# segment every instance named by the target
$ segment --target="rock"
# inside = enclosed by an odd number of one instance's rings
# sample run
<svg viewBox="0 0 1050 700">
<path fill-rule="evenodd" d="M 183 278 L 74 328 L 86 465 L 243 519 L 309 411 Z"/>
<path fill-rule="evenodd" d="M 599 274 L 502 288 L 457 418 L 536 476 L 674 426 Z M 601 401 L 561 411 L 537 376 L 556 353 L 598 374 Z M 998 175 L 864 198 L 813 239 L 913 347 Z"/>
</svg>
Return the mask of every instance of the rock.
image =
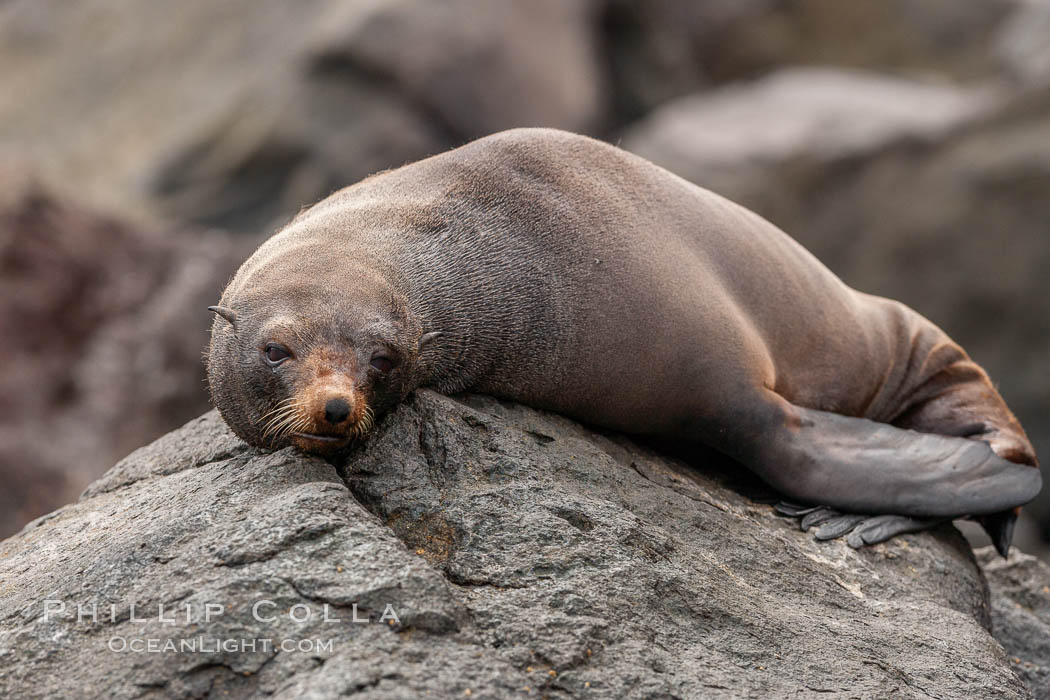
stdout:
<svg viewBox="0 0 1050 700">
<path fill-rule="evenodd" d="M 1031 380 L 1050 373 L 1050 295 L 1046 295 L 1046 271 L 1050 266 L 1050 248 L 1045 244 L 1050 218 L 1050 200 L 1040 194 L 1050 189 L 1050 87 L 1009 95 L 968 90 L 899 85 L 892 109 L 860 97 L 879 93 L 865 77 L 850 82 L 842 73 L 833 81 L 841 98 L 856 93 L 856 108 L 822 109 L 811 97 L 827 86 L 826 73 L 790 73 L 667 107 L 625 135 L 623 145 L 757 211 L 797 239 L 854 288 L 904 301 L 945 329 L 988 371 L 1045 460 L 1050 451 L 1050 385 Z M 1041 521 L 1044 539 L 1050 539 L 1050 491 L 1026 509 Z M 716 123 L 724 146 L 716 150 L 708 133 Z M 853 138 L 855 124 L 864 124 L 863 137 L 878 133 L 879 139 Z M 814 86 L 805 86 L 804 76 L 814 78 Z M 752 119 L 730 117 L 750 113 Z"/>
<path fill-rule="evenodd" d="M 996 637 L 1002 644 L 1014 670 L 1027 684 L 1038 699 L 1050 698 L 1050 599 L 1050 566 L 1034 557 L 1015 551 L 1011 552 L 1009 560 L 999 558 L 992 547 L 985 547 L 975 552 L 989 584 L 993 627 Z"/>
<path fill-rule="evenodd" d="M 594 25 L 595 3 L 588 0 L 538 0 L 524 4 L 513 0 L 458 0 L 437 4 L 420 0 L 398 0 L 380 5 L 367 14 L 356 13 L 353 21 L 333 22 L 337 29 L 314 44 L 315 62 L 339 61 L 367 74 L 388 78 L 391 85 L 418 105 L 421 110 L 463 142 L 516 126 L 548 126 L 586 133 L 597 126 L 602 116 L 604 92 L 598 58 Z"/>
<path fill-rule="evenodd" d="M 439 4 L 422 0 L 303 0 L 292 6 L 278 0 L 184 1 L 178 14 L 159 4 L 85 0 L 72 7 L 57 0 L 9 0 L 0 14 L 0 152 L 24 152 L 51 175 L 78 183 L 86 199 L 108 209 L 131 207 L 137 214 L 254 233 L 270 231 L 305 206 L 371 173 L 453 147 L 481 135 L 516 126 L 548 126 L 607 136 L 665 101 L 716 84 L 759 75 L 786 64 L 854 66 L 949 78 L 983 78 L 1039 73 L 1038 25 L 1016 0 L 854 0 L 709 0 L 704 2 L 601 0 L 450 0 Z"/>
<path fill-rule="evenodd" d="M 159 3 L 89 0 L 73 5 L 57 0 L 17 0 L 5 3 L 0 18 L 0 83 L 5 87 L 0 100 L 0 150 L 28 154 L 39 169 L 63 182 L 75 182 L 83 199 L 111 211 L 130 207 L 144 214 L 157 214 L 146 188 L 151 173 L 189 133 L 226 111 L 230 104 L 243 101 L 255 85 L 271 81 L 300 55 L 313 23 L 334 3 L 326 0 L 304 0 L 293 5 L 277 0 L 237 0 L 221 3 L 193 0 L 180 3 L 178 13 Z"/>
<path fill-rule="evenodd" d="M 594 5 L 590 0 L 453 2 L 304 0 L 292 6 L 271 0 L 185 1 L 177 14 L 155 4 L 89 0 L 72 7 L 50 0 L 14 0 L 0 14 L 0 118 L 0 151 L 27 152 L 40 167 L 81 184 L 87 199 L 108 208 L 133 206 L 138 213 L 253 233 L 270 230 L 305 206 L 374 172 L 447 149 L 478 136 L 514 126 L 553 126 L 580 131 L 595 129 L 604 120 L 604 75 L 599 66 Z"/>
<path fill-rule="evenodd" d="M 902 140 L 936 141 L 951 128 L 987 113 L 998 105 L 999 91 L 989 88 L 968 88 L 909 80 L 861 70 L 795 67 L 782 69 L 755 81 L 730 85 L 671 101 L 625 131 L 622 146 L 692 181 L 766 213 L 781 201 L 790 202 L 798 197 L 797 191 L 783 188 L 803 186 L 806 169 L 829 168 L 840 161 L 861 159 Z M 795 177 L 785 170 L 795 165 Z"/>
<path fill-rule="evenodd" d="M 1022 0 L 1018 7 L 1000 27 L 997 33 L 995 49 L 1000 60 L 1006 67 L 1007 74 L 1020 83 L 1029 83 L 1039 85 L 1050 83 L 1050 43 L 1045 39 L 1050 33 L 1050 0 Z"/>
<path fill-rule="evenodd" d="M 742 13 L 716 35 L 706 50 L 706 72 L 719 82 L 750 77 L 783 65 L 798 64 L 868 68 L 901 74 L 933 75 L 965 81 L 998 75 L 1004 68 L 996 53 L 997 31 L 1019 6 L 1015 0 L 979 0 L 961 3 L 950 0 L 856 0 L 847 4 L 831 0 L 785 0 L 758 4 L 758 12 Z"/>
<path fill-rule="evenodd" d="M 233 437 L 212 412 L 127 457 L 87 490 L 81 500 L 40 519 L 0 545 L 0 692 L 5 696 L 229 696 L 504 697 L 526 693 L 570 697 L 730 697 L 835 693 L 852 696 L 1029 697 L 999 645 L 990 634 L 986 584 L 963 538 L 951 526 L 855 552 L 842 542 L 820 543 L 740 492 L 739 471 L 708 457 L 702 472 L 616 436 L 593 433 L 565 419 L 481 396 L 446 397 L 423 390 L 379 423 L 371 439 L 338 468 L 290 449 L 269 453 L 251 449 Z M 206 651 L 155 653 L 111 650 L 154 640 L 205 640 Z M 242 649 L 240 639 L 303 642 L 302 650 Z"/>
<path fill-rule="evenodd" d="M 0 370 L 0 537 L 14 532 L 28 520 L 69 501 L 119 457 L 208 408 L 201 359 L 210 321 L 206 306 L 216 301 L 222 286 L 248 252 L 247 241 L 198 230 L 154 230 L 124 218 L 107 215 L 59 197 L 24 173 L 6 172 L 0 175 L 0 333 L 4 340 L 5 361 Z"/>
<path fill-rule="evenodd" d="M 605 47 L 608 80 L 612 96 L 613 122 L 619 125 L 635 120 L 665 101 L 709 86 L 711 82 L 712 47 L 719 42 L 719 35 L 730 27 L 741 26 L 770 11 L 771 0 L 708 0 L 704 2 L 681 2 L 677 0 L 652 0 L 642 3 L 625 0 L 607 0 L 601 15 L 601 32 Z"/>
<path fill-rule="evenodd" d="M 602 121 L 604 92 L 597 60 L 590 1 L 547 0 L 525 3 L 506 0 L 479 3 L 468 0 L 437 4 L 422 0 L 401 0 L 391 3 L 332 4 L 308 30 L 295 23 L 303 50 L 284 70 L 190 134 L 168 161 L 160 162 L 151 180 L 154 192 L 169 215 L 238 230 L 271 228 L 304 206 L 376 172 L 439 152 L 486 134 L 516 126 L 550 126 L 586 132 Z"/>
<path fill-rule="evenodd" d="M 601 18 L 617 124 L 637 119 L 670 99 L 774 71 L 786 65 L 798 65 L 866 69 L 907 76 L 924 76 L 944 80 L 984 80 L 1036 69 L 1044 35 L 1026 4 L 1046 3 L 1042 0 L 978 0 L 961 4 L 952 0 L 856 0 L 847 4 L 830 0 L 710 0 L 703 2 L 608 0 Z"/>
<path fill-rule="evenodd" d="M 410 101 L 372 77 L 334 59 L 314 63 L 306 75 L 281 77 L 226 105 L 225 110 L 187 130 L 170 149 L 151 163 L 151 171 L 143 180 L 150 203 L 166 217 L 241 232 L 273 233 L 304 207 L 372 173 L 447 149 L 455 143 L 453 136 L 415 110 Z"/>
</svg>

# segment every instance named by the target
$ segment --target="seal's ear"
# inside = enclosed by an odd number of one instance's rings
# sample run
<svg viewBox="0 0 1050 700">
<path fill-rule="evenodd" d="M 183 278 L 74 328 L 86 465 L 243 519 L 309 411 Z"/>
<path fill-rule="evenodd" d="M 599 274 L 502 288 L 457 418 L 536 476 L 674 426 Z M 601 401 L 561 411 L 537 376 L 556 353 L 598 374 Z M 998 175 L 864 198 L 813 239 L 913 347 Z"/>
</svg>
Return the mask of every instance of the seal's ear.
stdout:
<svg viewBox="0 0 1050 700">
<path fill-rule="evenodd" d="M 419 347 L 421 349 L 434 340 L 444 335 L 440 332 L 436 331 L 423 334 L 419 342 Z"/>
<path fill-rule="evenodd" d="M 237 315 L 233 310 L 225 307 L 217 306 L 210 306 L 206 308 L 221 317 L 227 321 L 236 329 Z"/>
</svg>

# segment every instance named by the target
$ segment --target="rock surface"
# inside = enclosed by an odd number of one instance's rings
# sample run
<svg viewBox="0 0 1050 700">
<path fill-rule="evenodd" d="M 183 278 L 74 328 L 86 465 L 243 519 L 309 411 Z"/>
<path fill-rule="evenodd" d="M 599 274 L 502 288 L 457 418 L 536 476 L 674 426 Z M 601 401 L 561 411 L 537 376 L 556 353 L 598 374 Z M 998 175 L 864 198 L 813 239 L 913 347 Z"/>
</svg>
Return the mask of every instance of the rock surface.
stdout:
<svg viewBox="0 0 1050 700">
<path fill-rule="evenodd" d="M 89 0 L 72 6 L 52 0 L 15 0 L 0 11 L 0 83 L 11 98 L 0 97 L 0 151 L 24 152 L 63 180 L 76 180 L 89 199 L 111 209 L 134 204 L 142 213 L 254 233 L 270 230 L 305 206 L 372 173 L 458 145 L 477 136 L 515 126 L 550 126 L 587 132 L 604 119 L 604 77 L 598 64 L 593 2 L 586 0 L 452 2 L 304 0 L 293 5 L 276 0 L 185 0 L 176 12 L 155 3 Z"/>
<path fill-rule="evenodd" d="M 1045 41 L 1050 29 L 1050 0 L 1021 0 L 1017 9 L 1001 24 L 997 34 L 996 53 L 1007 68 L 1008 72 L 1016 82 L 1045 85 L 1050 81 L 1050 42 Z"/>
<path fill-rule="evenodd" d="M 1013 0 L 983 0 L 961 3 L 950 0 L 856 0 L 845 4 L 836 0 L 749 0 L 756 11 L 736 15 L 736 21 L 723 28 L 707 48 L 707 71 L 720 80 L 752 76 L 783 64 L 828 65 L 872 68 L 890 73 L 940 75 L 965 80 L 979 79 L 1002 69 L 1002 60 L 996 53 L 999 29 L 1012 18 L 1020 2 Z"/>
<path fill-rule="evenodd" d="M 280 0 L 184 0 L 176 13 L 161 2 L 10 0 L 0 6 L 0 153 L 23 152 L 57 178 L 76 183 L 90 200 L 107 209 L 131 207 L 142 213 L 255 233 L 272 228 L 306 205 L 369 174 L 461 144 L 474 137 L 515 126 L 551 126 L 614 138 L 621 127 L 668 99 L 793 64 L 865 67 L 880 71 L 970 79 L 1038 73 L 1045 61 L 1037 25 L 1017 0 L 853 0 L 708 0 L 704 2 L 603 0 L 451 0 L 437 4 L 423 0 L 302 0 L 291 5 Z"/>
<path fill-rule="evenodd" d="M 786 65 L 862 68 L 894 75 L 923 76 L 970 82 L 1007 74 L 1020 81 L 1033 81 L 1046 66 L 1046 0 L 974 0 L 965 4 L 949 0 L 854 0 L 846 4 L 835 0 L 707 0 L 703 2 L 608 0 L 604 4 L 601 32 L 605 46 L 615 111 L 619 119 L 641 117 L 665 100 L 735 81 L 751 79 Z"/>
<path fill-rule="evenodd" d="M 0 364 L 0 538 L 18 530 L 25 522 L 75 498 L 85 486 L 121 456 L 208 408 L 201 358 L 211 318 L 205 310 L 255 242 L 191 228 L 157 230 L 83 206 L 55 194 L 22 173 L 3 172 L 0 178 L 0 338 L 4 338 L 4 363 Z"/>
<path fill-rule="evenodd" d="M 967 88 L 900 78 L 863 70 L 794 67 L 781 69 L 754 81 L 733 84 L 668 102 L 630 128 L 625 135 L 622 146 L 692 181 L 764 212 L 773 209 L 778 201 L 795 201 L 798 192 L 777 187 L 780 181 L 796 182 L 785 176 L 784 169 L 801 162 L 813 163 L 810 168 L 864 158 L 903 140 L 936 140 L 951 128 L 974 119 L 996 107 L 1001 96 L 992 88 Z"/>
<path fill-rule="evenodd" d="M 731 466 L 708 457 L 701 472 L 616 436 L 596 434 L 562 418 L 482 397 L 448 398 L 424 390 L 380 423 L 370 441 L 338 467 L 289 449 L 268 454 L 246 447 L 211 412 L 131 455 L 91 486 L 79 501 L 40 519 L 0 545 L 0 696 L 15 697 L 94 695 L 109 697 L 279 696 L 315 698 L 351 695 L 362 697 L 713 697 L 824 695 L 847 697 L 1029 697 L 1029 692 L 990 633 L 987 585 L 962 537 L 950 527 L 854 552 L 842 542 L 820 543 L 739 492 L 753 488 Z M 149 640 L 204 640 L 205 651 L 155 653 L 114 650 Z M 305 651 L 241 647 L 241 640 L 306 641 Z"/>
<path fill-rule="evenodd" d="M 1050 698 L 1050 566 L 1034 557 L 1013 550 L 1008 561 L 1000 559 L 991 547 L 977 550 L 977 557 L 990 584 L 993 628 L 997 638 L 1005 649 L 1015 672 L 1030 686 L 1038 698 Z"/>
</svg>

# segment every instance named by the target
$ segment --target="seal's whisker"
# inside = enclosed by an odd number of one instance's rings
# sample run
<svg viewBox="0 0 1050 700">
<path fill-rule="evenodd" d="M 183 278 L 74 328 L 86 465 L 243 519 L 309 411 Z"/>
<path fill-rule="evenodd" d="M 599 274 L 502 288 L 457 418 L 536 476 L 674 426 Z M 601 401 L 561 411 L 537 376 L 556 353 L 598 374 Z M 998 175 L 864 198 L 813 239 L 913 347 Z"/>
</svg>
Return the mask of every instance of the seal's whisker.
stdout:
<svg viewBox="0 0 1050 700">
<path fill-rule="evenodd" d="M 370 407 L 365 405 L 362 416 L 353 426 L 350 432 L 350 437 L 356 439 L 366 434 L 374 426 L 374 413 Z"/>
<path fill-rule="evenodd" d="M 287 420 L 293 413 L 286 413 L 284 414 L 279 414 L 274 416 L 263 425 L 264 431 L 272 430 Z"/>
<path fill-rule="evenodd" d="M 260 417 L 260 422 L 266 423 L 272 420 L 277 416 L 291 409 L 296 405 L 296 401 L 295 397 L 290 397 L 278 403 L 269 411 Z"/>
<path fill-rule="evenodd" d="M 308 416 L 302 413 L 300 413 L 288 421 L 284 427 L 284 430 L 281 436 L 285 436 L 295 432 L 300 432 L 309 426 L 311 422 Z"/>
<path fill-rule="evenodd" d="M 280 412 L 284 410 L 295 405 L 297 401 L 293 398 L 289 398 L 277 404 L 265 415 L 269 415 Z"/>
<path fill-rule="evenodd" d="M 299 408 L 294 404 L 283 407 L 268 414 L 269 417 L 269 421 L 275 421 L 294 412 Z"/>
<path fill-rule="evenodd" d="M 269 437 L 273 440 L 279 440 L 292 431 L 293 424 L 299 423 L 305 419 L 302 409 L 302 403 L 295 397 L 288 397 L 279 403 L 262 417 L 264 423 L 262 433 L 263 438 Z"/>
<path fill-rule="evenodd" d="M 289 415 L 280 423 L 275 431 L 275 438 L 283 438 L 292 431 L 293 425 L 299 421 L 299 418 L 295 415 Z"/>
<path fill-rule="evenodd" d="M 270 411 L 276 410 L 282 407 L 295 403 L 297 399 L 293 396 L 290 396 L 274 404 L 274 408 Z"/>
<path fill-rule="evenodd" d="M 264 435 L 270 433 L 274 433 L 278 432 L 282 426 L 293 418 L 296 413 L 292 412 L 278 415 L 273 417 L 264 427 L 263 431 Z"/>
</svg>

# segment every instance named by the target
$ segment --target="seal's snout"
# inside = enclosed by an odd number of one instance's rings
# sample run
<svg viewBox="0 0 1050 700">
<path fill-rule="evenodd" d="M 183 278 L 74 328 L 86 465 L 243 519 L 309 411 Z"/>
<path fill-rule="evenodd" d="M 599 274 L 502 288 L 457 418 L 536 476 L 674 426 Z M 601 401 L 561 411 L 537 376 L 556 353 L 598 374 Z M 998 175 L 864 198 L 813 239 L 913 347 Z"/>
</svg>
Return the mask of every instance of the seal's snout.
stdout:
<svg viewBox="0 0 1050 700">
<path fill-rule="evenodd" d="M 360 416 L 365 402 L 364 398 L 348 377 L 328 375 L 318 382 L 314 382 L 299 390 L 306 412 L 310 419 L 313 428 L 320 432 L 345 433 Z"/>
<path fill-rule="evenodd" d="M 301 408 L 303 418 L 290 435 L 292 443 L 304 450 L 324 454 L 338 450 L 367 433 L 373 425 L 373 414 L 366 397 L 354 384 L 350 376 L 340 372 L 326 371 L 298 391 L 296 401 Z"/>
<path fill-rule="evenodd" d="M 351 408 L 348 402 L 342 397 L 329 399 L 326 403 L 324 409 L 324 416 L 327 423 L 333 426 L 337 426 L 346 421 L 351 412 Z"/>
</svg>

